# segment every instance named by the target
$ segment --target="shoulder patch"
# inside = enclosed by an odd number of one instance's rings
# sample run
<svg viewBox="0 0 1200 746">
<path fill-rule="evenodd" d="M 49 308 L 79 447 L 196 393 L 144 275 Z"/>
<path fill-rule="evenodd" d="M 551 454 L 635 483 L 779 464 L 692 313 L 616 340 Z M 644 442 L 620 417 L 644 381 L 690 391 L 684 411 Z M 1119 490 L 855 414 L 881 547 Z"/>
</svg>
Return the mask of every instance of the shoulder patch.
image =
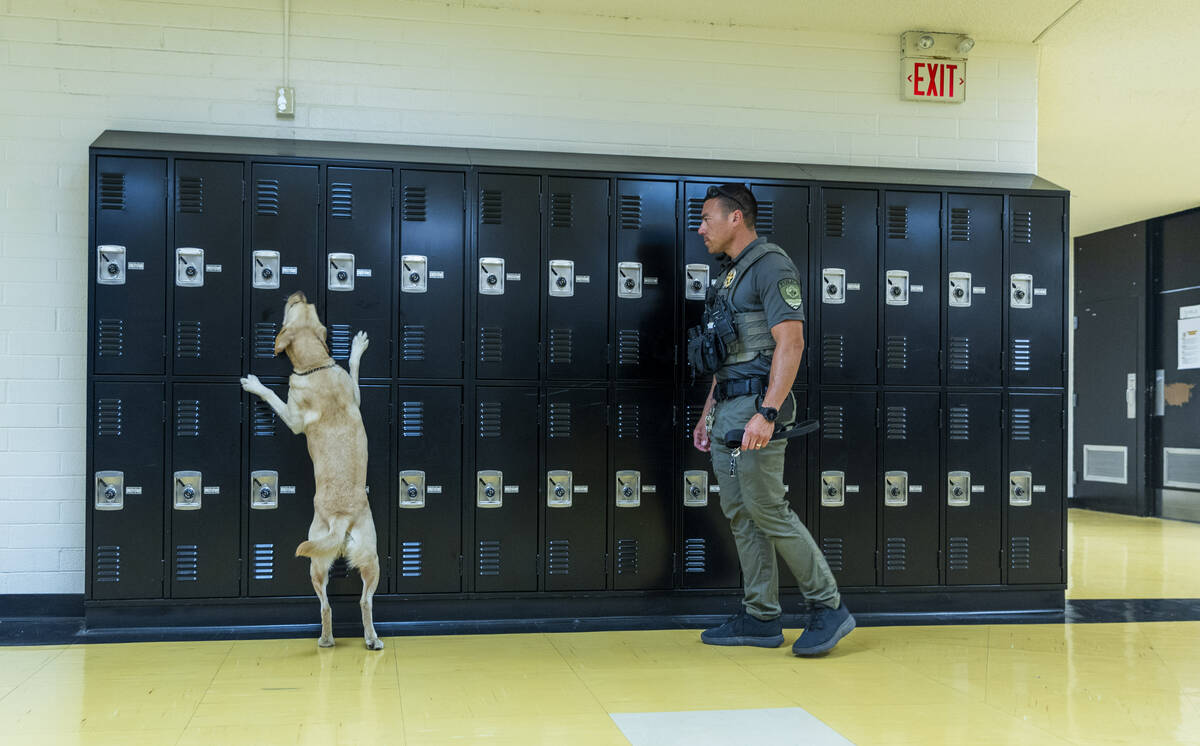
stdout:
<svg viewBox="0 0 1200 746">
<path fill-rule="evenodd" d="M 801 288 L 799 283 L 796 279 L 788 277 L 779 281 L 778 286 L 779 291 L 782 298 L 787 305 L 793 309 L 799 309 L 803 302 Z"/>
</svg>

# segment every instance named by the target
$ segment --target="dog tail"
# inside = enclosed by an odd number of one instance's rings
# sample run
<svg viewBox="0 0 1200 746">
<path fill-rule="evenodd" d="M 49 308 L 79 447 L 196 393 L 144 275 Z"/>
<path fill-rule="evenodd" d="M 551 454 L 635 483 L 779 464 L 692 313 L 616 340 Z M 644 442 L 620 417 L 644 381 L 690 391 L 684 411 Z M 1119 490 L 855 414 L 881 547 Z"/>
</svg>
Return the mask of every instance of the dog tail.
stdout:
<svg viewBox="0 0 1200 746">
<path fill-rule="evenodd" d="M 351 520 L 349 516 L 337 515 L 330 521 L 329 531 L 326 535 L 313 540 L 306 540 L 297 546 L 295 553 L 297 557 L 306 556 L 310 557 L 328 555 L 338 549 L 345 543 Z"/>
</svg>

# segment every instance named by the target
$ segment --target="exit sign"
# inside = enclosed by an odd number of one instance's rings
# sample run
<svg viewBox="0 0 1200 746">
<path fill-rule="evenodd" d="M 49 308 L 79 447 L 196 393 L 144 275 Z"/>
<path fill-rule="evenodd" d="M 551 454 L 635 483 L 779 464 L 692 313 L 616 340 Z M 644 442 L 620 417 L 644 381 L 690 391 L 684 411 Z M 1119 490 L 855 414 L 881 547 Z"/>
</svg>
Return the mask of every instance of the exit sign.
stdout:
<svg viewBox="0 0 1200 746">
<path fill-rule="evenodd" d="M 943 60 L 927 58 L 902 58 L 902 98 L 910 100 L 955 103 L 962 103 L 965 99 L 966 60 Z"/>
</svg>

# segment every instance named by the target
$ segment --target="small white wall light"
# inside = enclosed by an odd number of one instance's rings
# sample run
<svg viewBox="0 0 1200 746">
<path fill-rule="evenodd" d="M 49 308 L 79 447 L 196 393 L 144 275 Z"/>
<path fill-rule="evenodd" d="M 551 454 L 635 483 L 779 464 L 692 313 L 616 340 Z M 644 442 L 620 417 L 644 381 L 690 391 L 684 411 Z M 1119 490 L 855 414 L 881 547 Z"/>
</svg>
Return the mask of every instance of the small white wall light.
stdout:
<svg viewBox="0 0 1200 746">
<path fill-rule="evenodd" d="M 964 56 L 975 46 L 975 40 L 967 36 L 961 36 L 956 49 L 959 54 Z"/>
</svg>

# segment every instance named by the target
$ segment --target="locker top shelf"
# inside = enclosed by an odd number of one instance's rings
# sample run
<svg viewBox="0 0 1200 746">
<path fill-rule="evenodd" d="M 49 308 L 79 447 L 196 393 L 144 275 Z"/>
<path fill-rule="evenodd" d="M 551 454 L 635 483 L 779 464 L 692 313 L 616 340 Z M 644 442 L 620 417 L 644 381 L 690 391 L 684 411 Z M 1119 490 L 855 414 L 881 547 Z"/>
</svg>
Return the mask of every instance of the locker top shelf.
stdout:
<svg viewBox="0 0 1200 746">
<path fill-rule="evenodd" d="M 774 179 L 950 188 L 975 188 L 1067 192 L 1064 188 L 1033 174 L 867 167 L 817 164 L 803 164 L 529 151 L 319 141 L 106 130 L 92 144 L 92 150 L 137 151 L 215 155 L 403 163 L 484 168 L 509 168 L 679 176 L 707 180 L 742 179 Z"/>
</svg>

